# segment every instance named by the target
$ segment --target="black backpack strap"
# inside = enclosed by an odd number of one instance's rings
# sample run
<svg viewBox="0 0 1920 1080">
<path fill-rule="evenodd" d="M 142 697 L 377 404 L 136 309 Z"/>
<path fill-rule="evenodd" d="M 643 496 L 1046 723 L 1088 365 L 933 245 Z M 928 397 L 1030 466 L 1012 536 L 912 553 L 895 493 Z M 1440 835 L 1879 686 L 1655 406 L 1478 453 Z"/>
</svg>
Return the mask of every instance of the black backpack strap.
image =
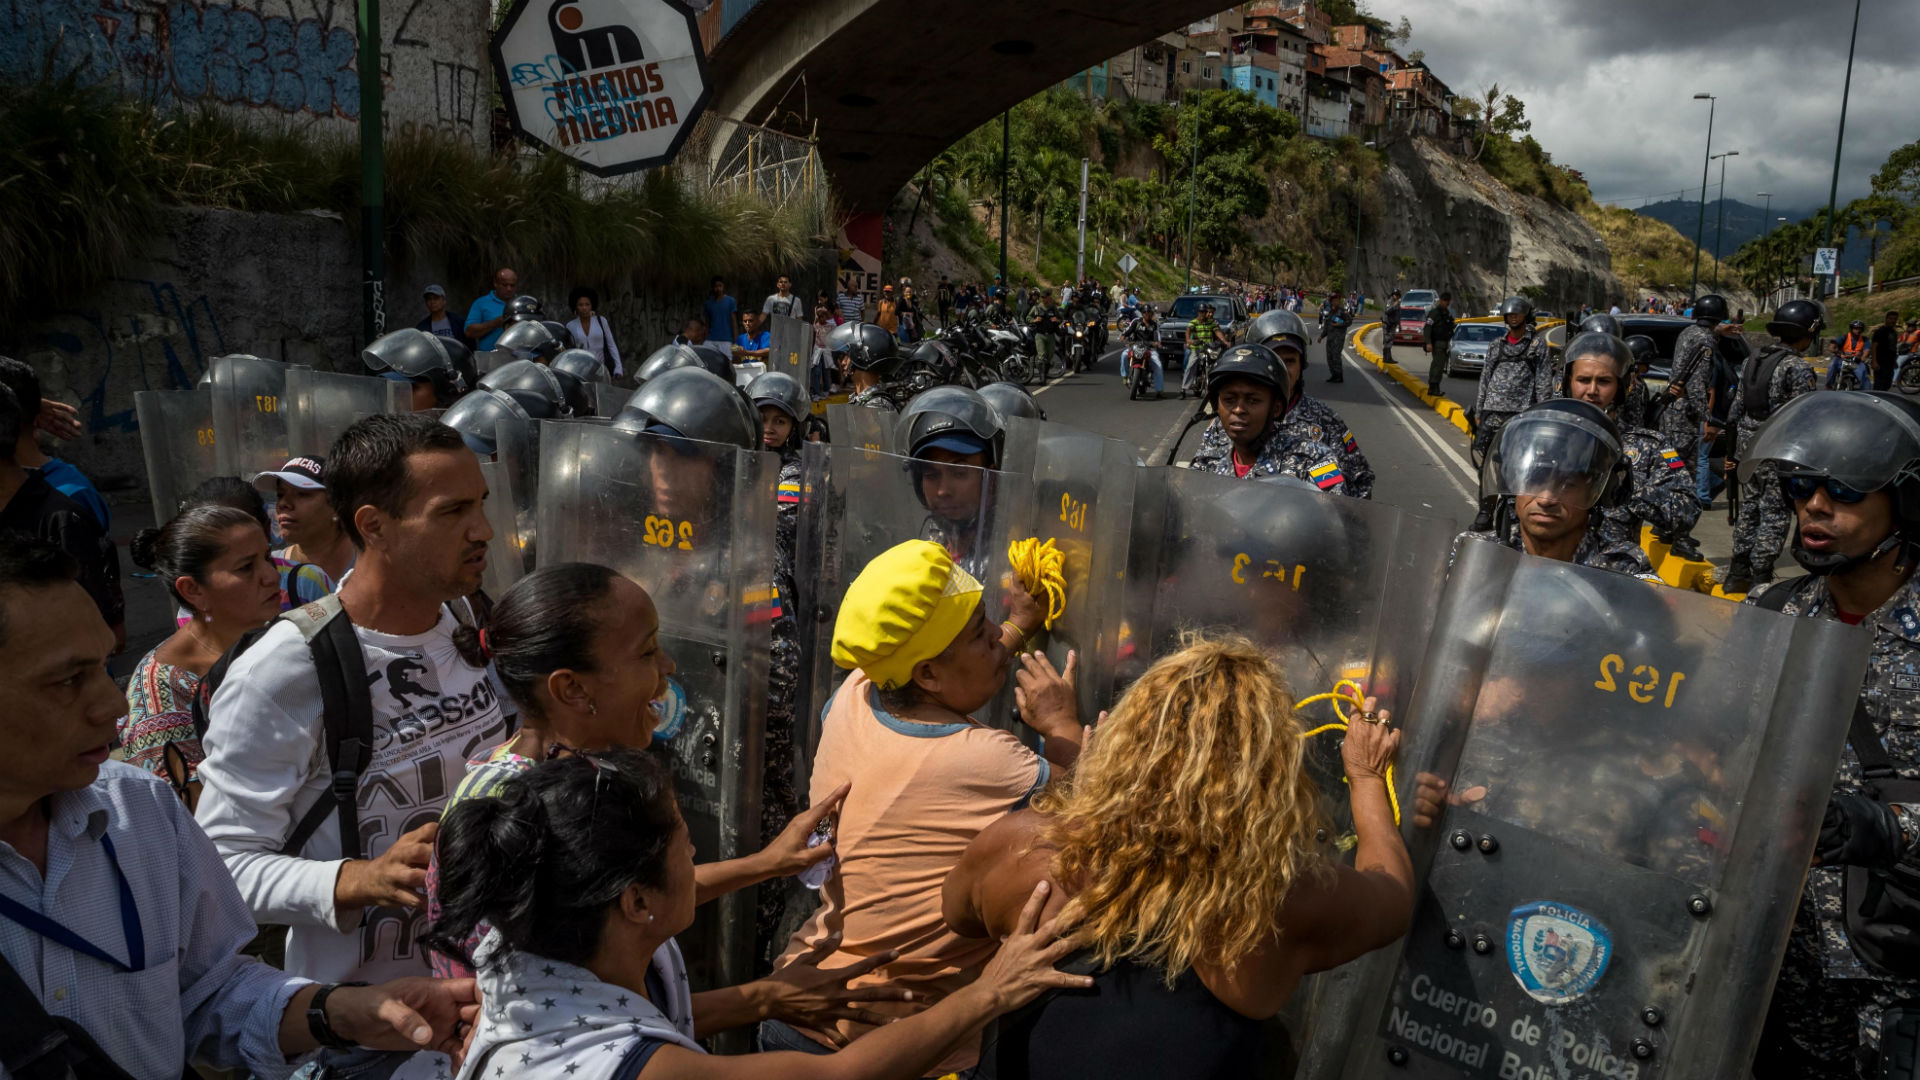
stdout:
<svg viewBox="0 0 1920 1080">
<path fill-rule="evenodd" d="M 298 626 L 313 656 L 321 696 L 329 775 L 329 786 L 296 825 L 281 853 L 297 854 L 330 812 L 338 812 L 342 857 L 354 860 L 362 856 L 357 816 L 357 780 L 370 764 L 373 741 L 373 712 L 363 653 L 336 594 L 281 615 Z"/>
<path fill-rule="evenodd" d="M 84 1028 L 70 1019 L 53 1017 L 46 1011 L 34 993 L 4 957 L 0 955 L 0 1014 L 8 1018 L 0 1027 L 0 1063 L 14 1080 L 131 1080 L 131 1076 L 101 1049 Z"/>
<path fill-rule="evenodd" d="M 1891 778 L 1896 775 L 1890 757 L 1876 732 L 1866 706 L 1864 693 L 1856 702 L 1850 722 L 1847 739 L 1862 767 L 1864 777 L 1868 780 Z"/>
</svg>

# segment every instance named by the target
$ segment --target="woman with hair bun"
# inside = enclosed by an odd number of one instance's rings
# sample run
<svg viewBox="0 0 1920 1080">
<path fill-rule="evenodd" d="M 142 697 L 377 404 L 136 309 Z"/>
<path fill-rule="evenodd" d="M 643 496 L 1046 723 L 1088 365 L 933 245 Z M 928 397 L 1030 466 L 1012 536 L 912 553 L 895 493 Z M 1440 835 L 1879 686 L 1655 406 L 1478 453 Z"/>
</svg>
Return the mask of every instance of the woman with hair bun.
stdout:
<svg viewBox="0 0 1920 1080">
<path fill-rule="evenodd" d="M 214 504 L 186 508 L 159 529 L 145 529 L 134 537 L 129 551 L 135 564 L 154 573 L 164 583 L 183 617 L 175 632 L 140 660 L 127 684 L 128 713 L 118 721 L 118 737 L 127 752 L 127 760 L 169 780 L 191 811 L 200 789 L 196 774 L 202 755 L 189 707 L 201 678 L 240 637 L 272 620 L 281 611 L 280 574 L 269 556 L 267 535 L 255 517 L 242 510 Z"/>
<path fill-rule="evenodd" d="M 951 1043 L 1049 988 L 1085 988 L 1091 980 L 1052 969 L 1071 946 L 1055 940 L 1052 926 L 1037 926 L 1047 886 L 1038 885 L 997 954 L 977 978 L 922 1013 L 885 1025 L 830 1056 L 788 1052 L 728 1057 L 709 1056 L 696 1040 L 758 1019 L 755 1006 L 737 987 L 693 994 L 675 936 L 691 927 L 699 897 L 692 843 L 665 769 L 643 752 L 623 750 L 567 756 L 540 764 L 501 785 L 492 797 L 469 800 L 448 809 L 438 841 L 443 860 L 442 913 L 427 942 L 460 953 L 477 969 L 483 1006 L 459 1080 L 511 1075 L 525 1080 L 908 1080 L 926 1075 Z M 489 929 L 469 954 L 467 940 L 483 925 Z"/>
<path fill-rule="evenodd" d="M 1353 867 L 1336 863 L 1318 838 L 1326 826 L 1316 786 L 1306 771 L 1302 732 L 1282 673 L 1264 651 L 1242 637 L 1190 638 L 1183 649 L 1158 661 L 1124 693 L 1093 735 L 1068 781 L 1043 790 L 1029 809 L 1011 814 L 980 832 L 944 884 L 944 914 L 949 927 L 965 937 L 999 936 L 1012 927 L 1036 882 L 1055 885 L 1046 913 L 1068 928 L 1080 950 L 1063 967 L 1094 975 L 1094 993 L 1049 995 L 1002 1019 L 982 1044 L 982 1074 L 1008 1077 L 1151 1076 L 1161 1080 L 1217 1080 L 1262 1075 L 1272 1056 L 1263 1022 L 1278 1014 L 1305 975 L 1339 966 L 1404 934 L 1413 910 L 1412 865 L 1395 823 L 1384 776 L 1400 742 L 1370 698 L 1347 732 L 1342 750 L 1358 844 Z"/>
</svg>

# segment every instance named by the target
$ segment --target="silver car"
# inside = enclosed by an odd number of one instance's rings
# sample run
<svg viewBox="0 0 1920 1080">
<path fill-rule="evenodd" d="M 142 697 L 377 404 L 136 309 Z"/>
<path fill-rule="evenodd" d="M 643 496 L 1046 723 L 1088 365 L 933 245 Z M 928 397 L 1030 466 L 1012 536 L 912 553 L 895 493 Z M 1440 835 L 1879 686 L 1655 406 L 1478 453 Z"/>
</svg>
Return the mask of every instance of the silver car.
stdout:
<svg viewBox="0 0 1920 1080">
<path fill-rule="evenodd" d="M 1447 360 L 1446 373 L 1451 376 L 1469 374 L 1478 375 L 1485 365 L 1489 346 L 1504 333 L 1504 327 L 1498 324 L 1462 323 L 1457 326 L 1455 335 L 1450 344 Z"/>
</svg>

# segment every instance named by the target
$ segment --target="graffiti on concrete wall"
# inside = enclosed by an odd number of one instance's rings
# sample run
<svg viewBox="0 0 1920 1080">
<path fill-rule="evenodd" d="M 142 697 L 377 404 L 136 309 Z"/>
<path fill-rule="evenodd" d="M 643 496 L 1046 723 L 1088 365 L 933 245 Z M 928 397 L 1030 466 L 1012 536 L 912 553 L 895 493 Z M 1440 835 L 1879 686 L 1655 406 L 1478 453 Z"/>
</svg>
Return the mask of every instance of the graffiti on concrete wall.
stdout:
<svg viewBox="0 0 1920 1080">
<path fill-rule="evenodd" d="M 79 396 L 81 417 L 91 432 L 131 432 L 137 428 L 132 395 L 137 390 L 193 387 L 204 372 L 210 359 L 229 351 L 210 297 L 205 295 L 187 296 L 171 282 L 122 279 L 114 283 L 113 292 L 129 301 L 112 313 L 99 309 L 62 313 L 29 339 L 26 358 L 40 371 L 50 390 Z"/>
</svg>

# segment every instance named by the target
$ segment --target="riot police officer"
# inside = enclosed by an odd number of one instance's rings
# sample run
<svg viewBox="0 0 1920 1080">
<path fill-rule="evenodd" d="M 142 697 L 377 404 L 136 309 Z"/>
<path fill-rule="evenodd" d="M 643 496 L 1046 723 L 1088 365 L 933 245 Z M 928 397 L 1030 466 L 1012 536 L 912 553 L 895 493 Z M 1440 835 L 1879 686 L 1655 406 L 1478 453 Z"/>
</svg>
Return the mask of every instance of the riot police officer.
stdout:
<svg viewBox="0 0 1920 1080">
<path fill-rule="evenodd" d="M 1645 335 L 1629 335 L 1624 338 L 1632 356 L 1632 375 L 1620 412 L 1624 424 L 1634 427 L 1652 429 L 1653 425 L 1649 418 L 1651 399 L 1646 381 L 1653 362 L 1657 357 L 1657 346 L 1653 339 Z"/>
<path fill-rule="evenodd" d="M 1676 450 L 1662 443 L 1657 433 L 1641 428 L 1623 416 L 1620 391 L 1630 377 L 1632 352 L 1623 340 L 1605 332 L 1582 332 L 1566 348 L 1566 395 L 1599 407 L 1615 420 L 1621 431 L 1622 448 L 1630 466 L 1630 484 L 1624 498 L 1600 507 L 1600 526 L 1613 540 L 1637 543 L 1642 522 L 1651 526 L 1657 538 L 1672 543 L 1675 551 L 1686 558 L 1700 558 L 1699 548 L 1687 534 L 1701 512 Z M 1594 315 L 1587 322 L 1612 318 L 1606 315 Z"/>
<path fill-rule="evenodd" d="M 1343 351 L 1346 343 L 1347 331 L 1358 311 L 1351 309 L 1339 292 L 1333 292 L 1322 306 L 1320 317 L 1328 367 L 1330 371 L 1327 383 L 1343 383 Z"/>
<path fill-rule="evenodd" d="M 1039 405 L 1036 398 L 1023 387 L 1009 381 L 995 381 L 979 387 L 976 392 L 997 410 L 1003 420 L 1015 416 L 1040 421 L 1046 420 L 1046 413 Z"/>
<path fill-rule="evenodd" d="M 1777 341 L 1747 358 L 1727 419 L 1734 429 L 1734 442 L 1725 470 L 1732 474 L 1765 421 L 1798 395 L 1817 389 L 1817 373 L 1804 357 L 1824 326 L 1824 308 L 1815 300 L 1794 300 L 1781 305 L 1767 328 Z M 1726 592 L 1746 592 L 1754 585 L 1773 581 L 1774 564 L 1786 540 L 1791 514 L 1771 465 L 1761 464 L 1754 471 L 1754 484 L 1745 485 L 1734 532 L 1734 549 L 1725 586 Z"/>
<path fill-rule="evenodd" d="M 1739 466 L 1743 486 L 1757 481 L 1762 466 L 1771 466 L 1796 517 L 1791 553 L 1809 574 L 1750 594 L 1746 601 L 1797 617 L 1835 619 L 1871 627 L 1873 644 L 1851 727 L 1769 1011 L 1755 1077 L 1910 1078 L 1920 1074 L 1911 1052 L 1920 1035 L 1920 960 L 1912 907 L 1920 898 L 1912 884 L 1920 873 L 1920 576 L 1920 405 L 1889 393 L 1835 392 L 1800 395 L 1782 407 L 1753 440 Z"/>
<path fill-rule="evenodd" d="M 476 384 L 470 350 L 458 341 L 412 328 L 406 328 L 388 333 L 369 344 L 362 352 L 363 363 L 386 378 L 411 383 L 413 411 L 426 411 L 450 406 Z"/>
<path fill-rule="evenodd" d="M 1473 530 L 1461 536 L 1501 544 L 1544 558 L 1651 578 L 1651 565 L 1637 543 L 1616 538 L 1601 526 L 1601 511 L 1627 499 L 1629 465 L 1618 424 L 1600 408 L 1585 401 L 1561 398 L 1536 405 L 1507 420 L 1483 470 L 1483 504 L 1497 507 L 1492 530 Z"/>
<path fill-rule="evenodd" d="M 685 367 L 703 369 L 731 383 L 734 377 L 731 361 L 714 350 L 698 348 L 683 344 L 671 343 L 654 351 L 635 370 L 634 377 L 636 388 L 667 371 Z"/>
<path fill-rule="evenodd" d="M 899 405 L 886 389 L 884 382 L 898 368 L 900 361 L 893 337 L 883 328 L 874 324 L 846 323 L 827 334 L 827 347 L 834 356 L 846 358 L 852 387 L 847 404 L 893 412 L 899 411 Z"/>
<path fill-rule="evenodd" d="M 1295 476 L 1323 490 L 1355 495 L 1340 464 L 1339 450 L 1329 443 L 1284 430 L 1288 403 L 1293 395 L 1293 378 L 1277 354 L 1266 345 L 1244 344 L 1228 348 L 1216 363 L 1207 383 L 1207 400 L 1215 415 L 1189 465 L 1197 470 L 1244 479 L 1279 474 Z"/>
<path fill-rule="evenodd" d="M 1276 310 L 1264 313 L 1253 321 L 1246 335 L 1248 342 L 1264 344 L 1273 349 L 1287 368 L 1293 384 L 1292 399 L 1288 404 L 1284 427 L 1290 436 L 1312 442 L 1329 442 L 1338 452 L 1342 472 L 1348 479 L 1349 493 L 1361 498 L 1371 498 L 1375 475 L 1352 432 L 1333 408 L 1320 399 L 1304 392 L 1304 372 L 1308 364 L 1309 336 L 1303 320 L 1292 311 Z"/>
<path fill-rule="evenodd" d="M 567 339 L 555 333 L 553 327 L 559 325 L 530 320 L 511 323 L 500 335 L 495 344 L 495 349 L 510 352 L 521 359 L 549 360 L 567 347 Z"/>
<path fill-rule="evenodd" d="M 1490 343 L 1479 384 L 1474 412 L 1477 423 L 1472 450 L 1477 461 L 1499 440 L 1502 428 L 1517 414 L 1555 395 L 1559 388 L 1544 337 L 1536 335 L 1533 325 L 1534 304 L 1522 295 L 1506 297 L 1499 309 L 1508 334 Z M 1483 497 L 1472 527 L 1475 532 L 1492 528 L 1495 508 L 1493 499 Z"/>
<path fill-rule="evenodd" d="M 1698 298 L 1694 305 L 1695 324 L 1684 329 L 1676 339 L 1667 394 L 1671 401 L 1661 418 L 1659 430 L 1664 438 L 1681 451 L 1691 479 L 1698 479 L 1697 469 L 1703 466 L 1702 440 L 1718 433 L 1710 424 L 1704 428 L 1709 416 L 1709 399 L 1716 349 L 1714 330 L 1728 315 L 1728 304 L 1722 296 L 1711 294 Z"/>
</svg>

